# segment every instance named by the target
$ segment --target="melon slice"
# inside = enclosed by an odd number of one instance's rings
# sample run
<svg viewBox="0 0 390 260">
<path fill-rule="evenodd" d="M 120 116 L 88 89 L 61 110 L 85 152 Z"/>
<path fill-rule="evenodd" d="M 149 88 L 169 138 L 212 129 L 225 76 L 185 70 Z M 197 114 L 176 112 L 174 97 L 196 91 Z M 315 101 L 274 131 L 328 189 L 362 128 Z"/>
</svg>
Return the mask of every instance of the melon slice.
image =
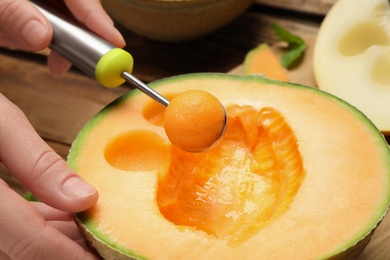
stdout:
<svg viewBox="0 0 390 260">
<path fill-rule="evenodd" d="M 390 5 L 388 0 L 339 0 L 330 10 L 320 28 L 314 50 L 314 71 L 319 88 L 331 93 L 345 100 L 359 109 L 369 117 L 380 130 L 386 134 L 390 133 L 390 74 L 388 70 L 390 66 L 390 39 L 389 20 Z"/>
<path fill-rule="evenodd" d="M 284 81 L 288 81 L 287 71 L 282 65 L 268 44 L 263 43 L 248 52 L 245 58 L 244 63 L 244 75 L 261 74 L 268 78 L 278 80 Z"/>
<path fill-rule="evenodd" d="M 212 149 L 202 153 L 187 153 L 170 144 L 162 125 L 165 108 L 138 91 L 130 92 L 111 104 L 90 120 L 77 137 L 70 151 L 68 162 L 73 169 L 98 189 L 100 196 L 98 202 L 91 209 L 76 216 L 76 220 L 85 235 L 104 258 L 115 259 L 289 259 L 320 259 L 337 256 L 345 258 L 358 255 L 387 211 L 390 198 L 390 155 L 389 148 L 381 133 L 362 113 L 340 99 L 314 88 L 267 79 L 259 75 L 243 76 L 201 73 L 178 76 L 154 82 L 150 85 L 169 98 L 188 90 L 197 89 L 206 91 L 217 97 L 226 108 L 229 120 L 224 139 Z"/>
</svg>

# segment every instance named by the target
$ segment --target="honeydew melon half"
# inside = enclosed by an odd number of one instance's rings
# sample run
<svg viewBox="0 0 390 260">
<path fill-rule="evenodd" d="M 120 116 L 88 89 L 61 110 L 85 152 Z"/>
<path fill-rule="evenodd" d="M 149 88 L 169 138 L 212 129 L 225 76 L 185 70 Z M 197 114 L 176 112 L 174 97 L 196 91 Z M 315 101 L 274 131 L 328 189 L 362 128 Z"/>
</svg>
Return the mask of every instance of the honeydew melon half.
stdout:
<svg viewBox="0 0 390 260">
<path fill-rule="evenodd" d="M 390 4 L 388 0 L 338 0 L 328 13 L 319 30 L 314 50 L 314 69 L 316 80 L 320 89 L 327 91 L 345 100 L 359 109 L 385 134 L 390 134 L 390 75 L 389 71 L 390 63 L 390 29 L 389 25 L 390 19 Z"/>
<path fill-rule="evenodd" d="M 83 128 L 71 148 L 68 160 L 69 165 L 84 178 L 98 189 L 100 196 L 98 202 L 91 209 L 76 216 L 76 220 L 86 237 L 105 259 L 321 259 L 333 257 L 354 257 L 360 253 L 388 209 L 390 194 L 390 155 L 388 146 L 381 133 L 361 112 L 338 98 L 314 88 L 272 80 L 257 75 L 245 76 L 201 73 L 178 76 L 157 81 L 149 85 L 169 98 L 189 89 L 205 90 L 217 97 L 226 108 L 229 121 L 224 139 L 211 150 L 201 153 L 187 153 L 169 144 L 162 125 L 164 108 L 137 90 L 131 91 L 102 110 Z"/>
</svg>

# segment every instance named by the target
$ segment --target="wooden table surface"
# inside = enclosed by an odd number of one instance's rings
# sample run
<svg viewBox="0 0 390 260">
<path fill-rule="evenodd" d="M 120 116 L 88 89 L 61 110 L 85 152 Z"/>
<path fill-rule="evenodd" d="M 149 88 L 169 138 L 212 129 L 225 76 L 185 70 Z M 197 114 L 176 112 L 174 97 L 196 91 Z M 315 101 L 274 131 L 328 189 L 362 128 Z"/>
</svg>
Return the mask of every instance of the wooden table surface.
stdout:
<svg viewBox="0 0 390 260">
<path fill-rule="evenodd" d="M 277 23 L 303 38 L 309 45 L 302 63 L 288 72 L 292 81 L 312 86 L 316 86 L 312 69 L 312 52 L 316 35 L 322 20 L 336 0 L 255 0 L 254 4 L 243 15 L 227 26 L 204 38 L 194 41 L 179 43 L 172 43 L 160 42 L 146 39 L 131 32 L 118 25 L 127 42 L 125 49 L 131 53 L 135 60 L 135 66 L 134 75 L 143 81 L 148 82 L 174 75 L 195 72 L 213 72 L 240 73 L 240 67 L 247 52 L 262 42 L 268 42 L 279 54 L 279 41 L 270 28 L 272 23 Z M 90 118 L 111 101 L 128 91 L 131 88 L 125 85 L 115 89 L 106 89 L 74 68 L 61 78 L 54 77 L 49 74 L 46 65 L 46 57 L 39 53 L 30 53 L 0 48 L 0 92 L 22 109 L 40 136 L 65 159 L 70 146 L 79 131 Z M 359 259 L 390 259 L 390 217 L 386 217 L 378 229 L 370 243 Z M 0 176 L 8 182 L 18 193 L 23 194 L 25 190 L 0 163 Z"/>
</svg>

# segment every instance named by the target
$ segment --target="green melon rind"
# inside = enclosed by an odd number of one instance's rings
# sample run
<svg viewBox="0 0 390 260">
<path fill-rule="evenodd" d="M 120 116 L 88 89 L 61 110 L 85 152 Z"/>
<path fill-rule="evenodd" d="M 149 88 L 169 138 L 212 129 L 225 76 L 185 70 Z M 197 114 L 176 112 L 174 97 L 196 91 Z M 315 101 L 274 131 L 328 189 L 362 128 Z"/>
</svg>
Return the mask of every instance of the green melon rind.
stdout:
<svg viewBox="0 0 390 260">
<path fill-rule="evenodd" d="M 126 260 L 130 259 L 139 260 L 147 260 L 148 258 L 140 254 L 138 254 L 126 248 L 110 239 L 103 233 L 98 230 L 97 226 L 94 222 L 90 220 L 86 214 L 82 213 L 79 213 L 74 216 L 74 219 L 81 232 L 86 239 L 89 243 L 99 254 L 99 255 L 105 259 Z"/>
<path fill-rule="evenodd" d="M 337 97 L 324 91 L 315 88 L 293 83 L 278 81 L 266 78 L 260 75 L 253 75 L 243 76 L 220 73 L 191 73 L 162 79 L 149 84 L 153 88 L 158 88 L 166 83 L 171 82 L 197 78 L 202 79 L 225 79 L 236 80 L 241 82 L 253 82 L 261 84 L 268 84 L 281 86 L 298 88 L 324 96 L 335 101 L 348 110 L 367 126 L 371 133 L 371 137 L 375 138 L 381 146 L 384 154 L 387 154 L 387 165 L 389 165 L 389 176 L 390 174 L 390 149 L 383 135 L 378 129 L 362 112 L 352 105 Z M 344 259 L 357 256 L 362 251 L 369 241 L 375 230 L 386 214 L 388 210 L 390 201 L 390 189 L 389 188 L 380 208 L 367 225 L 368 228 L 362 231 L 356 238 L 360 238 L 359 240 L 353 239 L 327 255 L 322 259 Z M 90 120 L 81 131 L 72 145 L 68 158 L 68 163 L 77 173 L 78 155 L 84 141 L 88 137 L 88 133 L 98 126 L 100 121 L 113 109 L 122 102 L 135 97 L 142 92 L 138 90 L 132 90 L 111 103 Z M 120 254 L 120 251 L 127 255 L 128 259 L 148 259 L 132 251 L 119 246 L 105 235 L 97 230 L 97 225 L 84 214 L 79 214 L 75 217 L 81 221 L 80 225 L 85 227 L 87 235 L 102 245 L 94 245 L 103 248 L 106 246 Z M 386 185 L 390 187 L 390 175 Z"/>
</svg>

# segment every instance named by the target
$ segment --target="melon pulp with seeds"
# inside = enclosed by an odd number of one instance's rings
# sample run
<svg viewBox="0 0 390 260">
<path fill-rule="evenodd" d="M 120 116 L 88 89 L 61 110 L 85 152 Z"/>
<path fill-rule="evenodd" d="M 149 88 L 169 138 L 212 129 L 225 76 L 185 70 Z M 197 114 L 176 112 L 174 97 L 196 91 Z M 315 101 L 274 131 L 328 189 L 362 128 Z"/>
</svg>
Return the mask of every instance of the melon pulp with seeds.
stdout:
<svg viewBox="0 0 390 260">
<path fill-rule="evenodd" d="M 332 257 L 354 257 L 360 253 L 387 211 L 390 195 L 390 155 L 388 146 L 381 133 L 363 114 L 345 102 L 320 90 L 295 84 L 270 80 L 258 75 L 246 76 L 201 73 L 178 76 L 154 82 L 150 85 L 169 99 L 186 90 L 197 89 L 206 91 L 218 98 L 227 110 L 228 123 L 224 139 L 212 149 L 202 153 L 187 153 L 170 144 L 162 126 L 165 108 L 137 90 L 130 92 L 109 105 L 94 117 L 82 130 L 72 146 L 68 160 L 70 166 L 99 191 L 99 200 L 91 209 L 77 215 L 75 219 L 86 237 L 104 258 L 111 259 L 289 259 L 322 259 Z"/>
<path fill-rule="evenodd" d="M 390 5 L 388 0 L 338 0 L 327 15 L 320 28 L 314 50 L 314 70 L 319 88 L 331 93 L 345 100 L 359 109 L 370 118 L 377 127 L 386 134 L 390 133 L 390 75 L 389 71 L 390 63 L 390 15 Z"/>
</svg>

